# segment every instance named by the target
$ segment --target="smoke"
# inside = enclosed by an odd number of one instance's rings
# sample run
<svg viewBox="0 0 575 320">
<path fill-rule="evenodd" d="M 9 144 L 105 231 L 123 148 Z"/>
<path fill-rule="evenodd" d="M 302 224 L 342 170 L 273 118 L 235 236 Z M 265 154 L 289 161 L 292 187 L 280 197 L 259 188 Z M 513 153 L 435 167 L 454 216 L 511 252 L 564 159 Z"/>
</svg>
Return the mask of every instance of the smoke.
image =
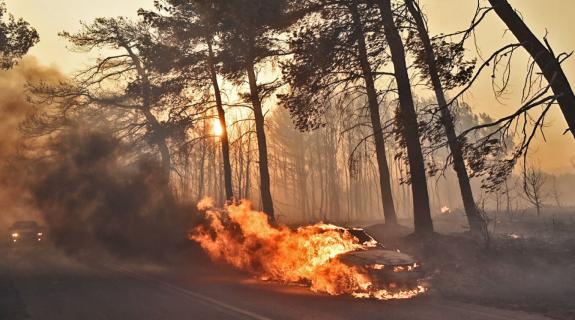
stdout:
<svg viewBox="0 0 575 320">
<path fill-rule="evenodd" d="M 85 124 L 71 127 L 59 138 L 58 151 L 59 156 L 36 165 L 37 177 L 30 187 L 36 204 L 41 210 L 52 240 L 59 246 L 72 251 L 88 247 L 100 247 L 112 253 L 125 254 L 149 250 L 162 249 L 159 245 L 185 239 L 184 215 L 177 208 L 169 190 L 162 179 L 162 171 L 155 159 L 141 155 L 133 159 L 130 146 L 124 144 L 112 135 L 110 130 L 104 128 L 86 129 Z"/>
<path fill-rule="evenodd" d="M 3 209 L 0 218 L 0 229 L 4 228 L 15 220 L 22 219 L 39 218 L 38 212 L 32 204 L 32 198 L 25 185 L 25 171 L 23 167 L 17 165 L 22 136 L 19 129 L 22 122 L 34 112 L 35 108 L 32 104 L 28 103 L 26 92 L 26 84 L 41 81 L 48 83 L 53 83 L 65 78 L 56 68 L 42 66 L 33 58 L 25 58 L 13 69 L 0 71 L 0 135 L 3 139 L 0 139 L 0 205 Z"/>
<path fill-rule="evenodd" d="M 115 117 L 104 109 L 98 111 L 102 116 L 96 119 L 77 112 L 63 121 L 57 120 L 51 124 L 44 123 L 43 114 L 64 106 L 32 104 L 26 88 L 33 84 L 55 85 L 68 79 L 57 70 L 39 65 L 34 59 L 25 59 L 13 70 L 0 73 L 0 133 L 3 137 L 0 141 L 0 204 L 3 208 L 0 223 L 5 228 L 16 220 L 29 219 L 37 220 L 46 227 L 48 238 L 58 246 L 72 253 L 87 248 L 104 250 L 116 254 L 160 252 L 168 245 L 178 241 L 186 241 L 187 217 L 192 215 L 178 207 L 159 167 L 157 155 L 119 138 L 112 121 L 102 120 Z M 40 137 L 31 137 L 28 128 L 31 123 L 45 129 L 54 124 L 58 130 L 49 130 Z M 36 124 L 35 119 L 43 119 Z"/>
</svg>

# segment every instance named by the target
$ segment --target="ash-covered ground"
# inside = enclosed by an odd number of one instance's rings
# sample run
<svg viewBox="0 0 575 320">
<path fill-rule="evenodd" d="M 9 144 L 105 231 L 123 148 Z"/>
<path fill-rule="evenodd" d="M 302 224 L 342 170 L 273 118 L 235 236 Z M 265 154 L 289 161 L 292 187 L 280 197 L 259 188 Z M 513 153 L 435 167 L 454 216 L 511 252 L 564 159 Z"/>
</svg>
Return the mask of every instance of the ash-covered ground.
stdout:
<svg viewBox="0 0 575 320">
<path fill-rule="evenodd" d="M 487 242 L 474 240 L 465 231 L 466 220 L 462 213 L 456 212 L 435 217 L 434 222 L 438 234 L 424 241 L 409 236 L 410 231 L 407 227 L 399 231 L 391 231 L 380 223 L 367 228 L 378 240 L 383 241 L 388 248 L 396 248 L 413 254 L 422 260 L 432 289 L 432 294 L 437 294 L 451 299 L 510 309 L 534 312 L 558 319 L 575 319 L 575 313 L 575 234 L 575 208 L 548 208 L 539 216 L 528 210 L 512 214 L 489 212 L 489 238 Z"/>
</svg>

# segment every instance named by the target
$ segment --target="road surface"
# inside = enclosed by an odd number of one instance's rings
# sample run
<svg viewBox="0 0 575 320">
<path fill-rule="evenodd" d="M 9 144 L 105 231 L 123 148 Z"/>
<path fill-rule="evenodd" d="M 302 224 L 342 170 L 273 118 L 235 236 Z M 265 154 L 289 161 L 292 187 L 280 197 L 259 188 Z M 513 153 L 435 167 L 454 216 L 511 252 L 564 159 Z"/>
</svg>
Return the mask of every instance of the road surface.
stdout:
<svg viewBox="0 0 575 320">
<path fill-rule="evenodd" d="M 260 282 L 224 266 L 215 266 L 201 256 L 193 261 L 160 265 L 145 263 L 120 263 L 106 259 L 98 259 L 89 263 L 67 257 L 57 250 L 46 247 L 41 249 L 9 250 L 0 250 L 0 319 L 77 320 L 108 319 L 131 320 L 164 319 L 168 320 L 187 319 L 378 319 L 409 320 L 426 319 L 504 320 L 513 319 L 529 320 L 546 319 L 542 316 L 448 301 L 434 294 L 412 300 L 396 301 L 380 301 L 356 299 L 344 296 L 336 297 L 313 293 L 302 287 Z"/>
</svg>

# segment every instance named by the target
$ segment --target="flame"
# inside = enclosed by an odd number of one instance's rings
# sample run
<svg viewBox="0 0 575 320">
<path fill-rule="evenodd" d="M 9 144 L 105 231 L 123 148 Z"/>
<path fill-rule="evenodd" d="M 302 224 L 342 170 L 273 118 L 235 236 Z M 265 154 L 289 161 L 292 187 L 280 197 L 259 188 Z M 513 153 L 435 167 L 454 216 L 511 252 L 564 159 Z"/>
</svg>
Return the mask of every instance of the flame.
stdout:
<svg viewBox="0 0 575 320">
<path fill-rule="evenodd" d="M 318 224 L 291 229 L 285 226 L 270 226 L 266 214 L 251 209 L 251 203 L 245 200 L 237 204 L 229 204 L 222 210 L 214 209 L 212 199 L 203 199 L 197 207 L 205 211 L 206 218 L 205 223 L 195 228 L 190 234 L 190 239 L 197 241 L 213 261 L 224 261 L 239 269 L 247 271 L 260 279 L 291 283 L 307 284 L 314 292 L 322 292 L 334 295 L 349 294 L 359 298 L 373 298 L 385 300 L 411 298 L 426 291 L 423 285 L 411 290 L 387 290 L 377 289 L 365 268 L 346 265 L 336 257 L 347 252 L 366 249 L 366 245 L 362 244 L 343 228 L 328 224 Z"/>
</svg>

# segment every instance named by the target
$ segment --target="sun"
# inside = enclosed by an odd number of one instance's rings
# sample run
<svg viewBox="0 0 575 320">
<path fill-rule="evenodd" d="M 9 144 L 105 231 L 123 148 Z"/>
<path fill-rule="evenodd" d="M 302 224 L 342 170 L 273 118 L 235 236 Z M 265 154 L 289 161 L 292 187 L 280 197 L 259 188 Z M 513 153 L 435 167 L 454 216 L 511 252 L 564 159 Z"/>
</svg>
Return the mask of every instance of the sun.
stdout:
<svg viewBox="0 0 575 320">
<path fill-rule="evenodd" d="M 214 135 L 219 137 L 222 136 L 223 132 L 223 129 L 221 124 L 219 120 L 220 119 L 214 119 L 213 123 L 212 124 L 212 131 Z"/>
</svg>

